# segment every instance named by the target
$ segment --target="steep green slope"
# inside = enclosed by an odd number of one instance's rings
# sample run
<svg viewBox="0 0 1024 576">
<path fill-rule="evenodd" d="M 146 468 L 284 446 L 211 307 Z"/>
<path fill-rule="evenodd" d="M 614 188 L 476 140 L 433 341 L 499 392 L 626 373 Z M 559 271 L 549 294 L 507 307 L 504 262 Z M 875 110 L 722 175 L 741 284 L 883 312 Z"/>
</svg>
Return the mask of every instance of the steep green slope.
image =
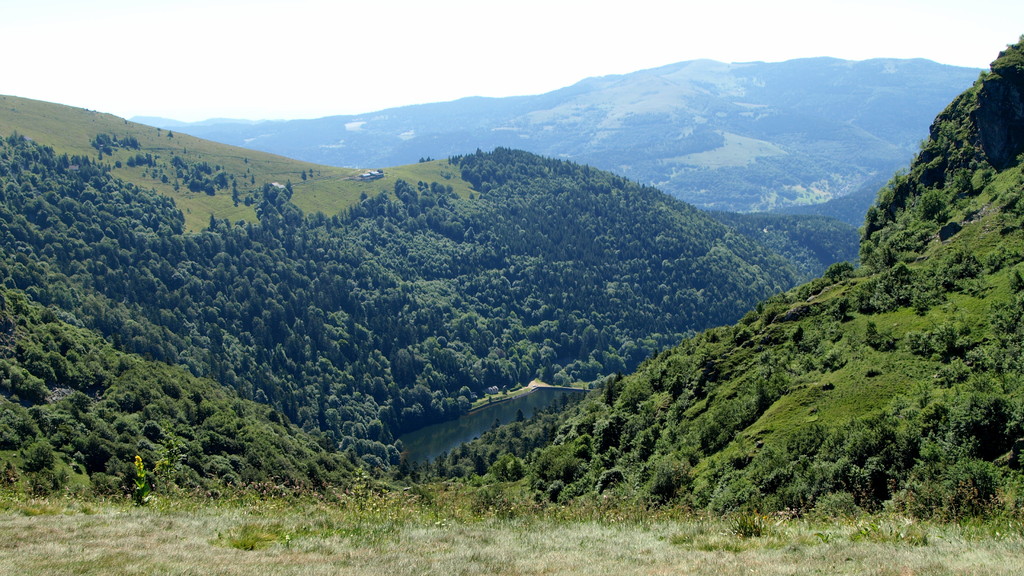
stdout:
<svg viewBox="0 0 1024 576">
<path fill-rule="evenodd" d="M 353 476 L 354 465 L 290 423 L 275 409 L 242 399 L 213 381 L 194 377 L 181 369 L 120 352 L 93 332 L 71 325 L 76 320 L 65 312 L 35 304 L 22 292 L 0 289 L 0 468 L 4 470 L 0 485 L 21 484 L 35 494 L 65 489 L 109 494 L 132 490 L 136 476 L 134 460 L 137 454 L 161 490 L 172 484 L 188 490 L 257 483 L 312 487 L 329 483 L 341 485 Z"/>
<path fill-rule="evenodd" d="M 815 506 L 832 512 L 887 508 L 915 515 L 955 518 L 1001 510 L 1019 510 L 1024 497 L 1021 469 L 1024 447 L 1024 170 L 1022 166 L 1024 105 L 1024 45 L 1018 44 L 1003 52 L 986 75 L 935 119 L 929 139 L 907 173 L 892 179 L 868 215 L 861 250 L 864 266 L 855 273 L 849 265 L 835 265 L 820 279 L 764 301 L 734 326 L 709 330 L 645 362 L 634 374 L 610 381 L 560 423 L 550 447 L 503 456 L 485 441 L 461 450 L 440 464 L 446 473 L 472 473 L 474 459 L 491 465 L 494 476 L 512 467 L 552 499 L 563 500 L 605 492 L 722 511 L 743 508 L 805 511 Z"/>
</svg>

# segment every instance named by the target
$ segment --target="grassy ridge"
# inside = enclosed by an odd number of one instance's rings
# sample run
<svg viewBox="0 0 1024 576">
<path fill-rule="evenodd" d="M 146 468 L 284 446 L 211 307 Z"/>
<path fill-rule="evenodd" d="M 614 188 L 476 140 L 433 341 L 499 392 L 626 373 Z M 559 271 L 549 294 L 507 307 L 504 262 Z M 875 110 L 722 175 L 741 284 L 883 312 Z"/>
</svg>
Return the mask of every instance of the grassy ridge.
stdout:
<svg viewBox="0 0 1024 576">
<path fill-rule="evenodd" d="M 257 221 L 253 205 L 244 202 L 244 198 L 269 183 L 291 184 L 294 192 L 292 201 L 306 213 L 320 212 L 332 215 L 357 202 L 362 195 L 372 196 L 383 190 L 391 190 L 396 180 L 446 182 L 459 195 L 468 197 L 469 189 L 456 170 L 451 170 L 443 160 L 387 169 L 384 178 L 372 181 L 351 180 L 364 170 L 324 166 L 195 138 L 189 135 L 138 124 L 109 114 L 17 97 L 0 95 L 0 135 L 16 132 L 55 149 L 59 153 L 95 157 L 99 152 L 91 143 L 98 135 L 111 135 L 120 140 L 135 138 L 139 148 L 115 147 L 101 158 L 114 166 L 113 175 L 141 187 L 172 197 L 185 215 L 187 229 L 197 231 L 207 226 L 211 215 L 218 219 Z M 191 191 L 173 176 L 172 162 L 177 156 L 186 166 L 202 163 L 217 167 L 236 183 L 241 201 L 233 202 L 231 189 L 219 189 L 213 194 Z M 154 165 L 128 166 L 129 157 L 147 153 L 156 158 Z M 170 175 L 166 182 L 161 179 L 164 174 Z"/>
</svg>

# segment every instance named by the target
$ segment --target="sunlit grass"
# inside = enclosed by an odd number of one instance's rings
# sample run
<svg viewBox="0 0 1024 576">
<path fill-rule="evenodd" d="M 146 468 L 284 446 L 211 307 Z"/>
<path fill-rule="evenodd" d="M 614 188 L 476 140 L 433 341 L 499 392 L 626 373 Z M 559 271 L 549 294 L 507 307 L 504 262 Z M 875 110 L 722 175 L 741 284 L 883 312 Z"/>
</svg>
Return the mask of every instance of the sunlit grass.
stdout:
<svg viewBox="0 0 1024 576">
<path fill-rule="evenodd" d="M 329 498 L 256 498 L 249 495 L 210 500 L 156 498 L 150 506 L 134 507 L 125 499 L 100 501 L 54 498 L 41 500 L 7 496 L 0 500 L 0 573 L 23 574 L 717 574 L 1014 574 L 1024 562 L 1024 529 L 1019 521 L 1009 520 L 958 524 L 930 524 L 897 517 L 877 516 L 838 521 L 757 516 L 757 530 L 738 534 L 741 517 L 719 518 L 670 509 L 648 510 L 640 505 L 591 503 L 573 507 L 543 506 L 525 502 L 513 513 L 482 509 L 473 491 L 440 489 L 433 491 L 340 494 Z"/>
</svg>

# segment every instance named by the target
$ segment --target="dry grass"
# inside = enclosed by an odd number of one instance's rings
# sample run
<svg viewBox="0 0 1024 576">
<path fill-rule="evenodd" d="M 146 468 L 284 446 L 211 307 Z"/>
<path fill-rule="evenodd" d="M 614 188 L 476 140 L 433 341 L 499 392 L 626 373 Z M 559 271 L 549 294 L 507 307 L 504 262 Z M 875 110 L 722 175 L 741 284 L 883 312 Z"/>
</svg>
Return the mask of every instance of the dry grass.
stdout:
<svg viewBox="0 0 1024 576">
<path fill-rule="evenodd" d="M 82 502 L 67 499 L 0 501 L 0 574 L 214 574 L 237 575 L 282 574 L 387 574 L 391 575 L 458 574 L 745 574 L 873 574 L 877 575 L 1016 574 L 1024 563 L 1024 536 L 1019 524 L 971 526 L 923 525 L 897 519 L 873 519 L 856 523 L 816 524 L 798 520 L 775 521 L 761 537 L 741 537 L 735 532 L 735 520 L 686 517 L 641 518 L 631 514 L 590 518 L 567 509 L 535 511 L 507 519 L 490 514 L 472 515 L 446 498 L 444 504 L 426 504 L 407 495 L 326 501 L 247 500 L 225 502 L 158 501 L 152 506 L 136 509 L 123 502 Z"/>
</svg>

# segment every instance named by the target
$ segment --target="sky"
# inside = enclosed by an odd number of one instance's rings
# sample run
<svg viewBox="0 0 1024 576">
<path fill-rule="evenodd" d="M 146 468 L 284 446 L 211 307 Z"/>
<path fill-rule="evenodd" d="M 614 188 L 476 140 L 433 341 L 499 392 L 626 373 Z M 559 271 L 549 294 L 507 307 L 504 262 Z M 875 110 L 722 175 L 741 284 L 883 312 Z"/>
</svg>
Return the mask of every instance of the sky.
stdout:
<svg viewBox="0 0 1024 576">
<path fill-rule="evenodd" d="M 874 58 L 925 58 L 949 65 L 985 68 L 1007 44 L 1016 43 L 1024 32 L 1024 2 L 1017 0 L 704 0 L 700 2 L 661 0 L 523 0 L 495 2 L 480 0 L 157 0 L 0 0 L 0 34 L 6 49 L 0 69 L 0 94 L 37 99 L 115 114 L 122 117 L 155 116 L 191 122 L 211 118 L 292 119 L 366 113 L 392 107 L 478 96 L 536 95 L 570 85 L 588 77 L 621 74 L 694 59 L 711 59 L 724 62 L 775 61 L 823 56 L 855 60 Z"/>
</svg>

